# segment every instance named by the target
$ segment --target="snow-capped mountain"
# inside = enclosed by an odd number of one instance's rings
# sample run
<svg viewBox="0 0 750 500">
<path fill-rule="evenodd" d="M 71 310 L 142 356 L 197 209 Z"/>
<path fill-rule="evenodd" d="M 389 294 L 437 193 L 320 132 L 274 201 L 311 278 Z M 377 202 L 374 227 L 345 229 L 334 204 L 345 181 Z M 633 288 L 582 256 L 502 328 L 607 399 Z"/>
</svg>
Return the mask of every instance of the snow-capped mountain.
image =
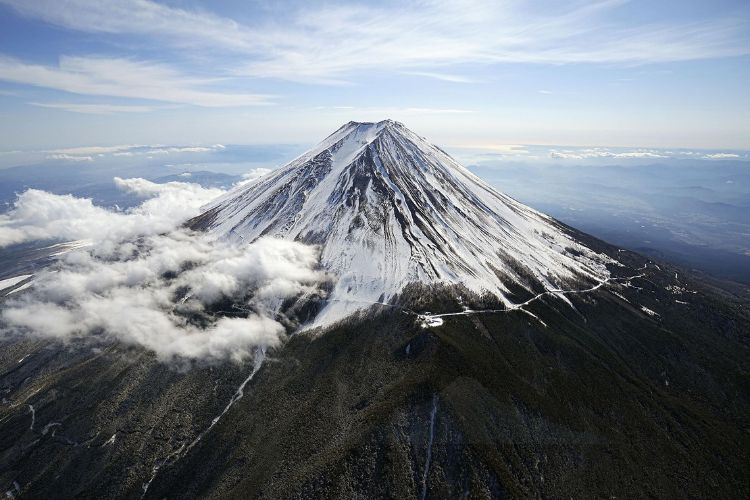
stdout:
<svg viewBox="0 0 750 500">
<path fill-rule="evenodd" d="M 321 264 L 338 279 L 326 305 L 315 324 L 328 324 L 372 303 L 386 301 L 410 282 L 460 284 L 476 292 L 491 292 L 510 305 L 509 286 L 521 286 L 529 290 L 558 290 L 573 282 L 597 282 L 607 276 L 605 264 L 612 261 L 579 243 L 558 222 L 494 190 L 438 147 L 393 120 L 374 123 L 348 122 L 308 152 L 283 167 L 212 202 L 191 224 L 221 237 L 250 242 L 265 235 L 317 244 L 321 246 Z"/>
<path fill-rule="evenodd" d="M 241 243 L 266 235 L 318 243 L 322 264 L 339 277 L 326 302 L 307 296 L 280 306 L 287 333 L 324 305 L 312 325 L 327 325 L 325 336 L 312 331 L 282 336 L 276 347 L 256 348 L 252 360 L 166 364 L 149 348 L 113 339 L 98 325 L 94 337 L 69 339 L 0 335 L 0 483 L 9 498 L 372 498 L 434 499 L 438 498 L 641 497 L 749 498 L 750 306 L 744 287 L 694 276 L 688 271 L 615 247 L 559 223 L 493 190 L 441 151 L 395 122 L 349 123 L 294 162 L 211 203 L 190 225 Z M 231 319 L 242 325 L 233 335 L 255 335 L 239 315 L 249 312 L 244 291 L 201 309 L 188 303 L 177 311 L 170 300 L 163 306 L 193 324 Z M 100 316 L 122 307 L 118 322 L 133 322 L 136 336 L 154 316 L 140 314 L 139 301 L 160 302 L 163 294 L 134 286 L 132 295 L 100 294 L 113 305 L 91 309 Z M 510 307 L 429 286 L 405 290 L 390 307 L 372 307 L 365 316 L 334 324 L 334 320 L 398 293 L 410 281 L 457 283 L 498 294 Z M 168 344 L 184 343 L 193 351 L 197 334 L 218 347 L 225 342 L 212 330 L 176 334 L 155 320 Z M 34 321 L 55 333 L 70 311 L 45 307 L 29 309 Z M 17 276 L 0 283 L 1 306 L 32 292 L 22 290 L 32 278 Z M 128 274 L 149 269 L 126 260 Z M 84 290 L 72 281 L 70 294 Z"/>
</svg>

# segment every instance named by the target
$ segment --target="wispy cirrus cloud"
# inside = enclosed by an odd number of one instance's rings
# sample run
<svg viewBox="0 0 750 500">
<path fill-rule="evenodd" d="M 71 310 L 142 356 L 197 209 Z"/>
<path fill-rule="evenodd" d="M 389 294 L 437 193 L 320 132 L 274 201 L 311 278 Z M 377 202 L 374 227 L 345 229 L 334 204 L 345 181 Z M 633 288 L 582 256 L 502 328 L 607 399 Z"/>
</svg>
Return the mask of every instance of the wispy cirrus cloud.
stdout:
<svg viewBox="0 0 750 500">
<path fill-rule="evenodd" d="M 408 71 L 404 74 L 428 78 L 454 83 L 479 83 L 479 80 L 458 74 L 441 73 L 437 72 L 421 71 Z"/>
<path fill-rule="evenodd" d="M 470 114 L 475 110 L 458 108 L 420 107 L 379 107 L 357 106 L 339 105 L 330 107 L 322 106 L 318 106 L 314 109 L 322 110 L 329 109 L 327 110 L 339 111 L 346 116 L 356 115 L 358 119 L 367 120 L 367 119 L 378 120 L 384 116 L 421 116 L 447 114 L 449 115 L 458 114 Z"/>
<path fill-rule="evenodd" d="M 683 9 L 679 0 L 669 0 L 654 10 L 647 0 L 419 0 L 396 2 L 313 0 L 306 2 L 235 2 L 136 0 L 0 0 L 0 9 L 18 29 L 8 33 L 12 42 L 0 50 L 0 82 L 19 96 L 2 99 L 9 113 L 28 113 L 22 102 L 55 109 L 27 114 L 34 130 L 8 126 L 3 130 L 4 148 L 13 150 L 19 141 L 42 148 L 53 142 L 41 139 L 54 133 L 53 122 L 67 118 L 80 137 L 93 120 L 104 125 L 94 141 L 155 141 L 173 143 L 201 134 L 213 141 L 275 142 L 282 133 L 298 134 L 293 140 L 311 141 L 337 118 L 379 120 L 388 117 L 401 118 L 438 140 L 478 142 L 508 141 L 541 144 L 666 145 L 713 148 L 747 148 L 745 100 L 741 85 L 750 52 L 749 7 L 734 1 L 715 6 L 693 1 Z M 347 113 L 319 113 L 317 106 L 341 104 L 411 110 L 396 116 L 352 109 Z M 113 139 L 117 120 L 82 115 L 118 115 L 139 126 L 127 131 L 129 138 Z M 278 103 L 277 112 L 261 117 L 262 110 L 230 108 Z M 561 113 L 560 104 L 568 104 L 573 93 L 578 107 L 574 116 Z M 476 114 L 453 120 L 450 114 L 472 110 Z M 620 77 L 634 80 L 632 86 L 612 85 Z M 170 106 L 186 108 L 168 112 L 160 108 Z M 513 107 L 534 111 L 513 114 Z M 702 78 L 688 78 L 698 70 Z M 65 117 L 62 110 L 80 115 Z"/>
<path fill-rule="evenodd" d="M 529 2 L 421 2 L 408 6 L 399 6 L 397 12 L 387 8 L 366 6 L 329 6 L 299 13 L 283 31 L 281 42 L 269 48 L 263 56 L 237 70 L 248 75 L 301 81 L 341 77 L 358 70 L 383 69 L 412 70 L 431 78 L 449 73 L 444 70 L 457 65 L 473 64 L 526 63 L 544 64 L 595 63 L 631 65 L 729 56 L 749 53 L 748 45 L 737 42 L 748 37 L 737 20 L 717 19 L 682 25 L 669 23 L 638 26 L 619 26 L 606 20 L 608 15 L 625 1 L 610 0 L 584 3 L 578 2 L 540 14 Z"/>
<path fill-rule="evenodd" d="M 622 0 L 558 3 L 508 1 L 500 3 L 475 0 L 449 1 L 422 1 L 394 5 L 336 4 L 326 3 L 284 9 L 284 15 L 247 24 L 203 10 L 172 7 L 147 0 L 53 1 L 0 0 L 23 15 L 74 30 L 115 35 L 135 35 L 149 39 L 158 39 L 174 48 L 206 53 L 220 49 L 237 62 L 232 72 L 236 75 L 319 83 L 341 83 L 358 71 L 375 70 L 393 70 L 445 81 L 468 82 L 474 79 L 448 69 L 458 65 L 512 63 L 560 64 L 570 63 L 641 64 L 733 56 L 750 53 L 750 44 L 741 19 L 715 18 L 686 22 L 668 19 L 646 24 L 628 24 L 617 19 L 616 10 L 629 2 Z"/>
<path fill-rule="evenodd" d="M 134 105 L 126 105 L 104 104 L 99 103 L 95 104 L 79 103 L 53 102 L 29 102 L 30 105 L 38 107 L 63 110 L 70 112 L 88 114 L 99 114 L 106 115 L 120 113 L 141 113 L 150 112 L 160 108 L 156 106 Z"/>
<path fill-rule="evenodd" d="M 108 96 L 195 105 L 206 107 L 244 106 L 263 105 L 271 103 L 271 95 L 226 93 L 214 90 L 205 90 L 210 85 L 215 85 L 215 79 L 202 79 L 189 76 L 167 65 L 124 58 L 82 57 L 62 56 L 57 66 L 26 63 L 14 58 L 0 56 L 0 80 L 59 90 L 82 95 Z"/>
<path fill-rule="evenodd" d="M 73 30 L 94 33 L 117 34 L 130 34 L 154 37 L 166 40 L 183 47 L 204 45 L 208 43 L 213 47 L 220 47 L 241 51 L 246 51 L 263 45 L 263 33 L 255 32 L 229 18 L 218 16 L 204 10 L 190 10 L 173 7 L 148 0 L 101 0 L 94 2 L 83 0 L 67 0 L 63 2 L 55 0 L 36 0 L 32 2 L 21 0 L 0 0 L 0 4 L 8 5 L 21 15 Z"/>
</svg>

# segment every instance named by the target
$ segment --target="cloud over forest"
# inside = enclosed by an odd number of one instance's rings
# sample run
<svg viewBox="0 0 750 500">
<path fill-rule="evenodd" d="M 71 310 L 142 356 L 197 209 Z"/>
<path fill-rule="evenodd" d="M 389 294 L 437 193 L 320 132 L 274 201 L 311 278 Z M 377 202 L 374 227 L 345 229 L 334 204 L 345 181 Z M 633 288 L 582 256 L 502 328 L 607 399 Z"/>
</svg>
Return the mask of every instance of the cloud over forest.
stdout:
<svg viewBox="0 0 750 500">
<path fill-rule="evenodd" d="M 104 209 L 93 204 L 91 200 L 33 190 L 20 194 L 13 209 L 0 220 L 0 245 L 44 239 L 75 240 L 92 240 L 92 247 L 65 254 L 56 265 L 36 274 L 33 288 L 5 302 L 0 317 L 4 332 L 65 341 L 95 339 L 141 346 L 153 351 L 161 359 L 241 360 L 251 356 L 255 348 L 277 346 L 286 329 L 276 318 L 282 302 L 293 297 L 322 294 L 319 287 L 328 277 L 318 269 L 318 248 L 299 243 L 268 238 L 241 245 L 216 240 L 181 227 L 185 220 L 198 214 L 200 206 L 222 193 L 220 189 L 207 189 L 195 184 L 176 182 L 156 184 L 146 180 L 116 178 L 115 182 L 120 188 L 144 199 L 136 208 L 122 212 Z M 231 311 L 220 311 L 227 304 Z"/>
</svg>

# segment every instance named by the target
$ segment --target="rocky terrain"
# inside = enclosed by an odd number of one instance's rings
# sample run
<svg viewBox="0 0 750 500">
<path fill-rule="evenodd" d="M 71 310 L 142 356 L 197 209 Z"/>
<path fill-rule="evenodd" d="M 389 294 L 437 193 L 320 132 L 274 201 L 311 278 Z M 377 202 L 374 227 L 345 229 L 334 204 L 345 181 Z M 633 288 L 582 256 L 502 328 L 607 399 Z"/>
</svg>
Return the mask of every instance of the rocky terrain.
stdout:
<svg viewBox="0 0 750 500">
<path fill-rule="evenodd" d="M 394 122 L 345 125 L 318 150 L 212 204 L 188 225 L 243 242 L 265 234 L 324 245 L 321 265 L 350 274 L 315 302 L 286 301 L 278 310 L 288 328 L 279 347 L 257 350 L 249 362 L 162 362 L 149 350 L 108 341 L 77 343 L 4 336 L 0 353 L 0 485 L 10 498 L 632 498 L 650 497 L 747 498 L 750 492 L 750 304 L 746 287 L 701 279 L 679 268 L 610 246 L 498 194 L 494 194 Z M 341 183 L 292 174 L 295 169 L 335 172 Z M 205 314 L 242 314 L 229 297 Z M 354 256 L 370 247 L 372 265 L 357 268 Z M 460 216 L 470 212 L 485 222 L 461 224 Z M 342 210 L 312 210 L 321 199 Z M 316 186 L 340 186 L 332 191 L 318 191 Z M 330 199 L 341 187 L 349 195 Z M 327 212 L 331 231 L 321 229 Z M 336 160 L 344 144 L 347 160 Z M 385 252 L 401 248 L 408 256 Z M 435 190 L 418 188 L 435 181 Z"/>
</svg>

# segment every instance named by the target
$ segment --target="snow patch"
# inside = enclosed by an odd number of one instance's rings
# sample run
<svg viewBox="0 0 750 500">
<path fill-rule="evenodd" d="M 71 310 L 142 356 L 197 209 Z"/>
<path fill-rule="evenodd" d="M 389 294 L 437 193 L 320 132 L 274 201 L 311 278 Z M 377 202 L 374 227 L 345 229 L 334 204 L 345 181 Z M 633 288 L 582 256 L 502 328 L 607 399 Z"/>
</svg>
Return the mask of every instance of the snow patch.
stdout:
<svg viewBox="0 0 750 500">
<path fill-rule="evenodd" d="M 34 282 L 30 281 L 6 293 L 6 297 L 7 296 L 18 293 L 30 288 L 32 285 L 33 287 L 33 283 Z"/>
<path fill-rule="evenodd" d="M 31 415 L 31 421 L 30 425 L 29 430 L 33 430 L 34 429 L 35 421 L 35 410 L 33 406 L 34 405 L 28 404 L 28 408 Z"/>
<path fill-rule="evenodd" d="M 0 280 L 0 292 L 7 290 L 28 279 L 34 275 L 32 273 L 27 275 L 22 275 L 6 279 Z"/>
<path fill-rule="evenodd" d="M 430 316 L 424 315 L 420 317 L 421 321 L 421 328 L 428 328 L 435 327 L 443 325 L 444 320 L 440 317 Z"/>
<path fill-rule="evenodd" d="M 387 302 L 410 283 L 461 285 L 476 293 L 490 292 L 510 307 L 508 284 L 512 282 L 527 289 L 539 284 L 551 292 L 570 282 L 600 282 L 610 276 L 605 265 L 616 263 L 606 255 L 596 253 L 570 236 L 554 220 L 496 191 L 440 149 L 398 123 L 388 120 L 375 123 L 349 122 L 302 156 L 283 167 L 235 189 L 204 207 L 204 214 L 194 220 L 194 225 L 226 239 L 250 243 L 262 235 L 317 244 L 321 246 L 321 265 L 338 278 L 327 304 L 311 326 L 326 326 L 374 303 Z"/>
<path fill-rule="evenodd" d="M 649 316 L 656 317 L 660 316 L 659 314 L 652 310 L 642 305 L 641 304 L 640 308 L 643 312 L 649 315 Z"/>
</svg>

